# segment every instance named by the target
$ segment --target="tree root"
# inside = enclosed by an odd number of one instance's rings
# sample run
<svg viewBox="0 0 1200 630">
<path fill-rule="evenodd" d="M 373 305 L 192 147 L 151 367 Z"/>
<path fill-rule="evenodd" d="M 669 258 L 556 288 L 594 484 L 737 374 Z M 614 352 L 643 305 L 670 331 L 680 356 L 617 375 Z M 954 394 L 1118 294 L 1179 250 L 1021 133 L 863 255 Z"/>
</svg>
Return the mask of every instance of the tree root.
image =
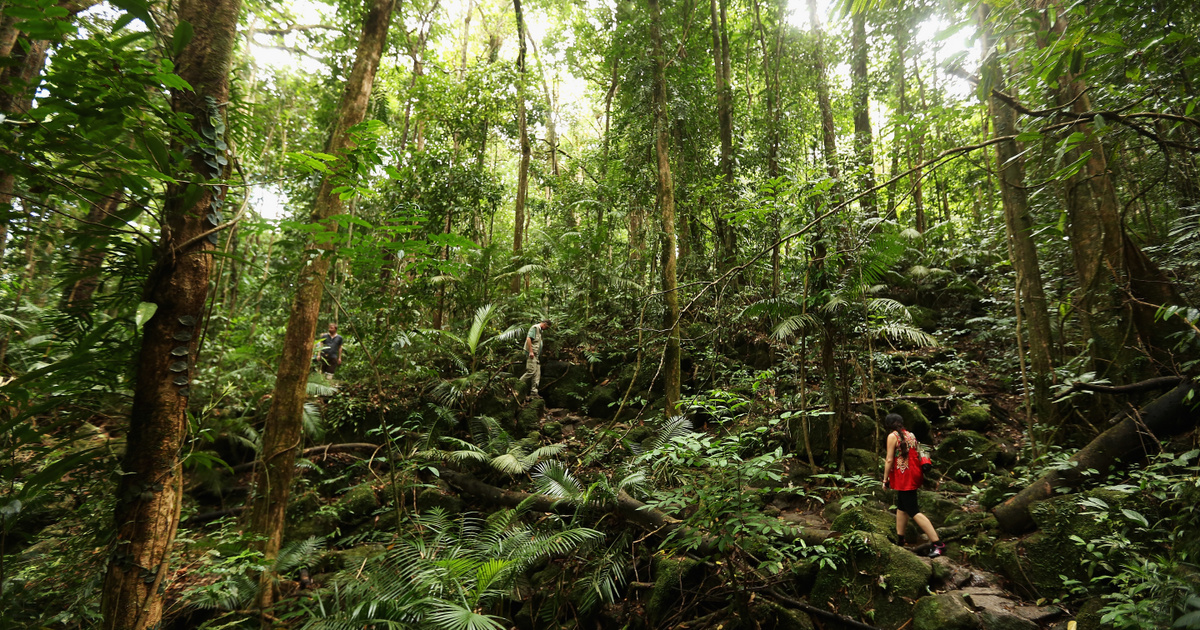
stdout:
<svg viewBox="0 0 1200 630">
<path fill-rule="evenodd" d="M 1054 496 L 1056 489 L 1075 487 L 1082 481 L 1087 470 L 1106 470 L 1118 461 L 1125 465 L 1142 459 L 1153 449 L 1158 447 L 1160 436 L 1174 435 L 1200 424 L 1200 409 L 1189 398 L 1197 389 L 1190 381 L 1185 381 L 1138 411 L 1115 417 L 1117 424 L 1099 435 L 1069 460 L 1071 466 L 1051 471 L 992 510 L 1001 528 L 1010 533 L 1021 533 L 1034 527 L 1030 509 L 1034 503 Z"/>
</svg>

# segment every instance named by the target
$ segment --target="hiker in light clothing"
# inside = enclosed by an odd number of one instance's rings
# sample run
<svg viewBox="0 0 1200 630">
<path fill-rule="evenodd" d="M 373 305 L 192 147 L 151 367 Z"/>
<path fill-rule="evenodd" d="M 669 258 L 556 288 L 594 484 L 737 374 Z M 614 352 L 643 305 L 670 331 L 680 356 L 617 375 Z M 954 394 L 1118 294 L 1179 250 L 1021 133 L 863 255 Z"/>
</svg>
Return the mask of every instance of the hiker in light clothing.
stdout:
<svg viewBox="0 0 1200 630">
<path fill-rule="evenodd" d="M 530 327 L 525 340 L 525 349 L 527 353 L 526 370 L 520 381 L 531 381 L 530 397 L 539 397 L 538 390 L 541 375 L 540 362 L 540 356 L 543 346 L 543 340 L 542 331 L 548 328 L 551 323 L 547 320 L 543 320 Z"/>
</svg>

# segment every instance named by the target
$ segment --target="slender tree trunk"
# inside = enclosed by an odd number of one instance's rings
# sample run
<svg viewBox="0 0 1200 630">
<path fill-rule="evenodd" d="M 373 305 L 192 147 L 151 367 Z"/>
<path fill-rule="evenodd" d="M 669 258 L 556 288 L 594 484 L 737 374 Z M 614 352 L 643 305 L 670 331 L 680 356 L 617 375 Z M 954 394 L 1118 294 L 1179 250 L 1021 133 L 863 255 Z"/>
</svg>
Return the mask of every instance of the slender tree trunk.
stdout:
<svg viewBox="0 0 1200 630">
<path fill-rule="evenodd" d="M 666 306 L 664 314 L 664 326 L 668 331 L 666 347 L 664 351 L 664 392 L 666 400 L 665 408 L 668 414 L 675 414 L 680 397 L 681 380 L 680 345 L 680 310 L 677 291 L 674 187 L 670 165 L 668 142 L 667 94 L 665 72 L 665 63 L 660 26 L 661 20 L 658 0 L 647 0 L 650 17 L 650 33 L 654 66 L 653 77 L 653 107 L 657 172 L 657 200 L 661 215 L 662 243 L 662 285 Z"/>
<path fill-rule="evenodd" d="M 1033 371 L 1033 405 L 1036 415 L 1045 426 L 1054 426 L 1054 421 L 1050 393 L 1053 376 L 1053 367 L 1051 351 L 1051 330 L 1047 300 L 1044 292 L 1033 228 L 1034 222 L 1029 208 L 1028 191 L 1025 185 L 1023 153 L 1014 139 L 995 144 L 1003 208 L 1011 258 L 1016 276 L 1028 339 L 1028 350 Z M 1017 132 L 1016 111 L 993 96 L 988 103 L 996 137 L 1014 136 Z M 1004 92 L 1005 79 L 996 54 L 984 59 L 997 89 Z M 980 10 L 983 38 L 982 45 L 985 55 L 991 48 L 991 30 L 988 18 L 989 6 L 983 5 Z"/>
<path fill-rule="evenodd" d="M 526 53 L 525 23 L 520 0 L 513 0 L 517 24 L 519 49 L 517 64 L 517 119 L 520 148 L 520 157 L 514 215 L 513 259 L 515 265 L 519 265 L 523 244 L 526 205 L 531 148 L 528 136 L 525 95 Z M 520 274 L 514 274 L 511 283 L 511 293 L 519 293 L 521 278 Z"/>
<path fill-rule="evenodd" d="M 714 229 L 718 243 L 717 270 L 722 273 L 734 265 L 736 254 L 736 236 L 725 215 L 731 201 L 734 176 L 732 132 L 732 96 L 730 84 L 730 65 L 728 39 L 726 29 L 726 11 L 722 0 L 710 0 L 710 18 L 712 37 L 715 82 L 720 143 L 719 166 L 723 180 L 720 184 L 714 219 Z"/>
<path fill-rule="evenodd" d="M 827 174 L 836 183 L 840 177 L 840 170 L 838 165 L 836 143 L 836 131 L 830 97 L 827 64 L 824 47 L 824 36 L 817 11 L 816 0 L 807 0 L 807 6 L 811 23 L 815 32 L 814 66 L 817 77 L 817 87 L 818 105 L 821 118 L 823 155 Z M 834 192 L 835 203 L 840 195 Z M 835 192 L 839 185 L 835 183 Z"/>
<path fill-rule="evenodd" d="M 215 183 L 168 185 L 163 225 L 157 252 L 157 262 L 148 279 L 143 300 L 157 305 L 157 311 L 143 327 L 125 456 L 117 492 L 116 537 L 102 592 L 103 629 L 110 630 L 140 630 L 160 627 L 163 608 L 163 592 L 179 516 L 182 485 L 179 455 L 186 434 L 189 379 L 206 300 L 211 266 L 211 244 L 201 236 L 210 226 L 206 218 L 222 205 L 225 189 Z M 225 128 L 225 115 L 218 104 L 229 102 L 229 77 L 241 0 L 181 0 L 178 17 L 192 25 L 194 35 L 175 61 L 176 71 L 195 91 L 173 91 L 172 109 L 191 118 L 195 137 L 219 139 Z M 224 175 L 205 164 L 209 151 L 193 151 L 190 163 L 196 179 L 210 182 Z M 180 152 L 194 140 L 180 137 L 173 144 Z M 210 145 L 208 150 L 218 155 L 222 152 Z"/>
<path fill-rule="evenodd" d="M 99 285 L 99 276 L 105 255 L 104 245 L 88 244 L 82 248 L 76 258 L 78 267 L 75 272 L 76 278 L 67 291 L 63 294 L 62 308 L 87 310 L 90 306 L 93 295 Z M 98 226 L 115 213 L 123 198 L 123 191 L 114 191 L 89 205 L 89 212 L 85 219 L 88 225 L 79 230 L 86 235 L 96 234 L 100 230 Z"/>
<path fill-rule="evenodd" d="M 869 114 L 868 44 L 866 35 L 865 16 L 864 12 L 857 12 L 852 19 L 852 52 L 851 69 L 855 138 L 855 152 L 858 168 L 860 172 L 859 190 L 873 189 L 875 185 L 873 150 L 873 136 Z M 872 192 L 863 197 L 859 203 L 866 217 L 877 217 L 877 207 L 876 194 Z"/>
<path fill-rule="evenodd" d="M 252 531 L 264 538 L 262 546 L 268 567 L 278 553 L 285 524 L 285 514 L 295 467 L 295 459 L 301 440 L 301 420 L 324 283 L 330 264 L 331 243 L 312 243 L 310 247 L 311 262 L 300 272 L 288 322 L 272 401 L 263 435 L 262 462 L 256 477 L 256 492 L 252 507 Z M 344 89 L 326 152 L 339 157 L 334 173 L 326 176 L 318 189 L 310 221 L 329 225 L 329 219 L 343 211 L 343 202 L 334 189 L 344 177 L 353 177 L 347 154 L 353 147 L 349 129 L 364 120 L 372 87 L 387 38 L 394 0 L 370 0 L 353 66 Z M 264 571 L 258 604 L 264 610 L 273 603 L 274 594 L 271 571 Z"/>
</svg>

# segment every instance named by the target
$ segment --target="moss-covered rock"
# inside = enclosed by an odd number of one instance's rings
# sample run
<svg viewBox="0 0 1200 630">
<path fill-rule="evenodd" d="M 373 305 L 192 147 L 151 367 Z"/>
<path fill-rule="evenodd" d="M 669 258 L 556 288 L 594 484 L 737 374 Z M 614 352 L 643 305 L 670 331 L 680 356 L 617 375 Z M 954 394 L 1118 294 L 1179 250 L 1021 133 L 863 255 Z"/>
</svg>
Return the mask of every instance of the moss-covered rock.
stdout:
<svg viewBox="0 0 1200 630">
<path fill-rule="evenodd" d="M 805 612 L 789 609 L 767 600 L 757 600 L 751 608 L 752 620 L 743 620 L 752 622 L 744 627 L 755 628 L 772 628 L 776 630 L 815 630 L 815 625 Z"/>
<path fill-rule="evenodd" d="M 332 509 L 323 503 L 319 494 L 314 490 L 309 489 L 295 495 L 289 503 L 286 514 L 287 518 L 287 526 L 284 531 L 284 543 L 315 537 L 323 538 L 335 531 L 338 525 L 338 515 L 336 509 Z"/>
<path fill-rule="evenodd" d="M 348 520 L 370 516 L 374 511 L 380 507 L 380 503 L 372 486 L 368 482 L 352 488 L 339 498 L 337 505 L 339 517 L 343 520 Z"/>
<path fill-rule="evenodd" d="M 461 514 L 465 509 L 463 501 L 457 495 L 445 494 L 435 488 L 427 488 L 419 493 L 417 497 L 416 504 L 418 511 L 424 511 L 439 508 L 450 514 Z"/>
<path fill-rule="evenodd" d="M 882 459 L 873 452 L 868 450 L 853 448 L 846 448 L 843 454 L 843 459 L 847 473 L 857 475 L 879 476 L 882 467 Z"/>
<path fill-rule="evenodd" d="M 562 362 L 557 362 L 553 371 L 543 375 L 543 384 L 541 392 L 550 407 L 569 409 L 573 411 L 580 410 L 591 391 L 591 376 L 586 366 Z"/>
<path fill-rule="evenodd" d="M 519 434 L 526 434 L 537 429 L 540 425 L 541 419 L 545 414 L 546 404 L 544 400 L 539 398 L 531 398 L 516 412 L 515 421 L 514 433 Z"/>
<path fill-rule="evenodd" d="M 885 511 L 865 506 L 857 506 L 843 511 L 834 519 L 830 527 L 832 531 L 846 533 L 857 531 L 884 535 L 890 540 L 895 537 L 896 520 L 895 515 Z"/>
<path fill-rule="evenodd" d="M 869 415 L 859 413 L 850 415 L 843 424 L 841 432 L 843 439 L 844 448 L 855 448 L 873 452 L 881 451 L 886 442 L 886 433 L 881 424 Z"/>
<path fill-rule="evenodd" d="M 940 444 L 936 447 L 934 459 L 936 467 L 946 475 L 955 478 L 973 480 L 979 479 L 994 468 L 994 462 L 999 452 L 998 447 L 984 435 L 974 431 L 963 430 L 953 432 L 945 436 Z"/>
<path fill-rule="evenodd" d="M 584 407 L 589 415 L 596 418 L 611 419 L 617 411 L 623 390 L 618 390 L 617 386 L 612 384 L 602 386 L 592 387 L 589 393 L 585 395 Z"/>
<path fill-rule="evenodd" d="M 960 506 L 955 502 L 948 499 L 943 495 L 937 492 L 918 490 L 918 505 L 921 511 L 937 526 L 950 521 L 952 515 L 963 514 Z"/>
<path fill-rule="evenodd" d="M 943 594 L 927 596 L 918 600 L 913 612 L 913 624 L 914 630 L 975 630 L 981 627 L 981 623 L 959 592 L 951 592 Z"/>
<path fill-rule="evenodd" d="M 964 401 L 959 406 L 950 424 L 954 428 L 976 431 L 983 431 L 989 429 L 992 424 L 991 410 L 990 405 Z"/>
<path fill-rule="evenodd" d="M 927 593 L 927 586 L 932 573 L 930 566 L 914 555 L 890 543 L 886 535 L 856 532 L 841 538 L 846 547 L 847 557 L 835 567 L 823 567 L 819 571 L 809 598 L 813 604 L 858 619 L 864 619 L 872 611 L 873 624 L 886 630 L 896 630 L 911 620 L 915 602 Z"/>
<path fill-rule="evenodd" d="M 910 431 L 923 443 L 928 444 L 931 440 L 932 424 L 918 405 L 910 401 L 900 401 L 889 412 L 899 414 L 903 419 L 905 428 Z"/>
<path fill-rule="evenodd" d="M 695 586 L 694 582 L 703 578 L 703 563 L 697 560 L 663 555 L 656 555 L 653 562 L 654 584 L 650 597 L 645 606 L 646 616 L 652 626 L 657 627 L 670 615 L 674 613 L 682 592 Z"/>
<path fill-rule="evenodd" d="M 1010 474 L 1004 473 L 988 476 L 985 480 L 985 484 L 977 499 L 982 508 L 990 510 L 1021 490 L 1023 486 Z"/>
</svg>

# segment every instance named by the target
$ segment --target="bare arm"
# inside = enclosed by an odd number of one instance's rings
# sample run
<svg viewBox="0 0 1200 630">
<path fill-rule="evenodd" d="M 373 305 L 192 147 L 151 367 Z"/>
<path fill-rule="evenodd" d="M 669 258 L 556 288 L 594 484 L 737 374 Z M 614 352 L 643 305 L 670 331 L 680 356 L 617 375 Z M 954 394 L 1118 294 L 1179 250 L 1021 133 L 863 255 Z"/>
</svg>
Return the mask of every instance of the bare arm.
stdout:
<svg viewBox="0 0 1200 630">
<path fill-rule="evenodd" d="M 525 347 L 527 352 L 530 357 L 534 357 L 534 352 L 533 347 L 532 338 L 527 336 L 525 342 Z"/>
<path fill-rule="evenodd" d="M 883 487 L 887 489 L 890 473 L 893 466 L 894 454 L 898 440 L 897 433 L 893 432 L 887 438 L 885 465 L 883 475 Z"/>
</svg>

